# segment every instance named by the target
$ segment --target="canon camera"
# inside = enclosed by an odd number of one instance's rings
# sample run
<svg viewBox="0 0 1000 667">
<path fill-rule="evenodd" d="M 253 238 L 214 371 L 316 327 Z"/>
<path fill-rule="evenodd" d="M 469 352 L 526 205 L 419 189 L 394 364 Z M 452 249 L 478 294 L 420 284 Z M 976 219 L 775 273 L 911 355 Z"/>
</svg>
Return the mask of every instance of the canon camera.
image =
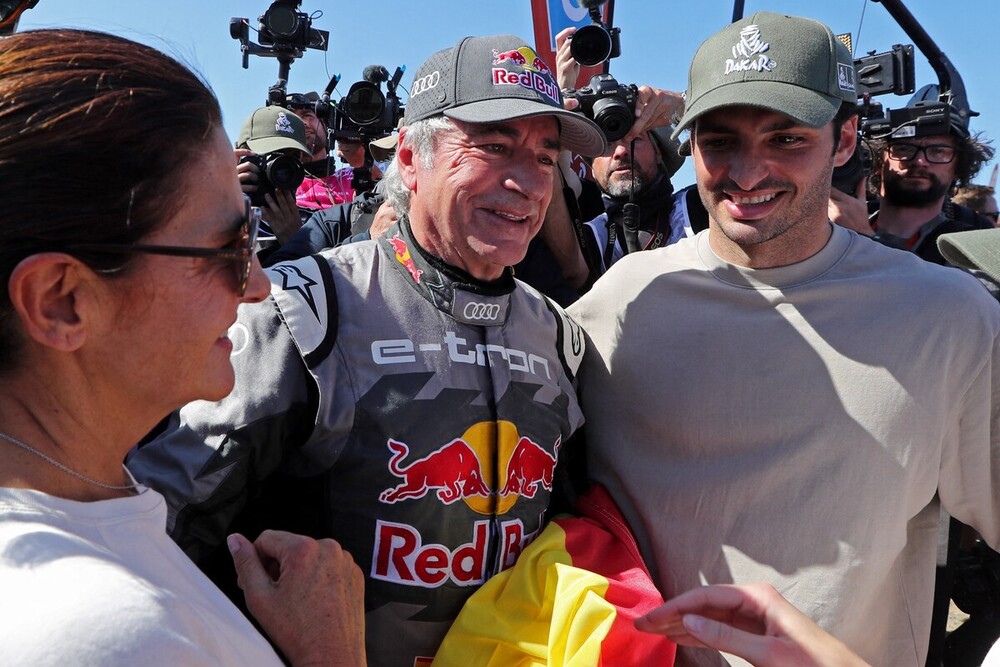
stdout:
<svg viewBox="0 0 1000 667">
<path fill-rule="evenodd" d="M 251 204 L 255 206 L 266 206 L 265 195 L 272 194 L 277 190 L 286 190 L 294 193 L 304 179 L 305 172 L 302 163 L 294 157 L 278 153 L 270 153 L 259 155 L 249 155 L 240 159 L 240 163 L 250 162 L 258 166 L 259 171 L 257 189 L 249 195 Z"/>
<path fill-rule="evenodd" d="M 579 100 L 579 106 L 576 110 L 592 120 L 600 127 L 609 142 L 613 142 L 625 136 L 631 128 L 635 119 L 637 88 L 634 84 L 622 85 L 611 74 L 599 74 L 592 77 L 588 86 L 564 92 L 564 97 Z"/>
</svg>

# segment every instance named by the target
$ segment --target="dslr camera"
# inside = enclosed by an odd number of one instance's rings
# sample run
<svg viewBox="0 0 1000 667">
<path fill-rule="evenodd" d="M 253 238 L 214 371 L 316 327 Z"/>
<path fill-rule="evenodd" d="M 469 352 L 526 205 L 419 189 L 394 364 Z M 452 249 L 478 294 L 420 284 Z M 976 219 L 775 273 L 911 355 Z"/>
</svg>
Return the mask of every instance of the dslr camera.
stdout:
<svg viewBox="0 0 1000 667">
<path fill-rule="evenodd" d="M 595 122 L 601 129 L 609 142 L 614 142 L 626 135 L 634 123 L 637 93 L 637 88 L 634 84 L 622 85 L 611 74 L 599 74 L 592 77 L 590 83 L 585 87 L 564 92 L 564 97 L 577 99 L 580 105 L 578 111 Z"/>
<path fill-rule="evenodd" d="M 256 192 L 250 193 L 250 201 L 253 206 L 262 206 L 267 205 L 264 198 L 266 194 L 273 194 L 277 190 L 286 190 L 294 193 L 303 180 L 305 173 L 303 165 L 297 158 L 280 153 L 270 153 L 257 155 L 249 155 L 239 159 L 240 163 L 250 162 L 258 166 L 259 172 Z"/>
</svg>

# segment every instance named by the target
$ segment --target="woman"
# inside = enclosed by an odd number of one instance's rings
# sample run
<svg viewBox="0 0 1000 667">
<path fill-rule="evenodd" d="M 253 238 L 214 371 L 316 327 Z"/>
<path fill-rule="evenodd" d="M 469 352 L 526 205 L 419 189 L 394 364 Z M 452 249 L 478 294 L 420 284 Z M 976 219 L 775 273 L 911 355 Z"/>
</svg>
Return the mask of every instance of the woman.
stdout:
<svg viewBox="0 0 1000 667">
<path fill-rule="evenodd" d="M 281 665 L 272 647 L 165 535 L 166 508 L 162 496 L 136 483 L 121 465 L 126 452 L 169 411 L 193 399 L 222 399 L 234 384 L 227 333 L 240 303 L 261 301 L 270 287 L 253 254 L 258 215 L 241 196 L 232 149 L 221 125 L 221 111 L 210 89 L 187 69 L 156 50 L 116 37 L 92 32 L 55 30 L 20 33 L 0 40 L 0 277 L 6 286 L 0 298 L 0 664 Z M 248 606 L 292 664 L 363 664 L 361 573 L 336 543 L 268 531 L 254 544 L 235 534 L 229 541 Z"/>
</svg>

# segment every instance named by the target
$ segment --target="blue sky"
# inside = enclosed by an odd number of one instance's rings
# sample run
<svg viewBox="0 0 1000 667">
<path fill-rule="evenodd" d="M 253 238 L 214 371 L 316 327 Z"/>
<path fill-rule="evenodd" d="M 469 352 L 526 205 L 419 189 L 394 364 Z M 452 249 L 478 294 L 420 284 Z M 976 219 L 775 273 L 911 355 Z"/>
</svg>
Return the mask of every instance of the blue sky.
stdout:
<svg viewBox="0 0 1000 667">
<path fill-rule="evenodd" d="M 497 4 L 475 0 L 383 0 L 371 3 L 324 0 L 302 0 L 301 12 L 323 14 L 314 18 L 314 26 L 331 32 L 328 52 L 309 51 L 291 66 L 289 91 L 323 90 L 333 73 L 343 75 L 335 95 L 344 94 L 368 64 L 382 64 L 391 72 L 400 64 L 408 68 L 401 85 L 408 88 L 414 72 L 427 56 L 469 34 L 514 33 L 534 42 L 529 0 Z M 205 76 L 221 100 L 227 132 L 234 138 L 243 119 L 266 101 L 267 89 L 277 80 L 277 61 L 251 56 L 248 70 L 242 69 L 238 42 L 229 37 L 229 18 L 249 17 L 253 28 L 269 0 L 172 0 L 165 2 L 106 0 L 43 0 L 23 15 L 19 28 L 74 27 L 103 30 L 154 45 L 186 61 Z M 622 56 L 612 61 L 611 72 L 619 80 L 683 91 L 690 59 L 701 40 L 731 21 L 733 9 L 731 0 L 616 0 L 614 23 L 621 28 Z M 1000 141 L 1000 62 L 991 49 L 1000 26 L 1000 4 L 994 0 L 905 0 L 907 7 L 957 68 L 967 88 L 972 108 L 982 114 L 973 120 L 972 128 Z M 912 43 L 881 4 L 859 0 L 745 0 L 745 14 L 762 9 L 806 16 L 823 21 L 837 33 L 853 33 L 856 55 L 889 50 L 894 43 Z M 917 55 L 917 87 L 937 80 L 919 51 Z M 693 182 L 693 173 L 687 164 L 674 179 L 679 186 Z M 888 107 L 903 106 L 906 97 L 882 96 L 881 101 Z M 976 182 L 987 183 L 993 168 L 992 163 L 981 172 Z M 561 0 L 576 5 L 580 0 Z"/>
</svg>

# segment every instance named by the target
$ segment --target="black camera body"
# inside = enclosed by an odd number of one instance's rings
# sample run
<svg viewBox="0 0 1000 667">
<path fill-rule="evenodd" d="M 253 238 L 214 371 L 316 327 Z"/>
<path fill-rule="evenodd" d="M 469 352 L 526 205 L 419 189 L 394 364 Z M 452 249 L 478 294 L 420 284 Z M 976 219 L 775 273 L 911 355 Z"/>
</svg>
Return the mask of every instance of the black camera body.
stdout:
<svg viewBox="0 0 1000 667">
<path fill-rule="evenodd" d="M 305 173 L 303 165 L 297 158 L 280 153 L 246 155 L 238 161 L 244 163 L 249 162 L 256 165 L 259 170 L 257 189 L 249 194 L 251 205 L 256 206 L 266 206 L 265 194 L 273 194 L 277 190 L 286 190 L 294 193 L 304 179 Z"/>
<path fill-rule="evenodd" d="M 626 135 L 634 124 L 637 95 L 637 88 L 634 84 L 622 85 L 611 74 L 599 74 L 594 76 L 586 87 L 563 92 L 565 97 L 579 100 L 578 111 L 595 122 L 599 126 L 609 142 L 614 142 Z"/>
</svg>

